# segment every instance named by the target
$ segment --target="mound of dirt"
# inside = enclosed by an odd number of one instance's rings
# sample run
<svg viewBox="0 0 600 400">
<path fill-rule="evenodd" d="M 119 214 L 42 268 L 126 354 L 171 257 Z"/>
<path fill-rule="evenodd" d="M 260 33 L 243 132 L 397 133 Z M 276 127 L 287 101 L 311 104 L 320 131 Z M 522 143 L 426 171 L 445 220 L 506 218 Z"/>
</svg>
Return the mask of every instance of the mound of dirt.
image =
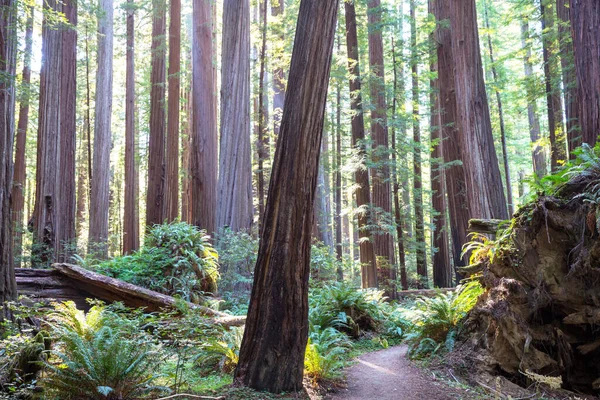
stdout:
<svg viewBox="0 0 600 400">
<path fill-rule="evenodd" d="M 480 260 L 482 271 L 481 282 L 487 290 L 467 317 L 462 342 L 451 359 L 462 365 L 476 365 L 480 372 L 503 376 L 525 388 L 543 381 L 551 386 L 559 385 L 564 389 L 590 394 L 600 394 L 600 236 L 598 231 L 600 212 L 599 205 L 590 199 L 589 193 L 593 180 L 576 177 L 563 187 L 553 196 L 544 196 L 524 207 L 516 214 L 508 231 L 501 235 L 495 246 Z"/>
</svg>

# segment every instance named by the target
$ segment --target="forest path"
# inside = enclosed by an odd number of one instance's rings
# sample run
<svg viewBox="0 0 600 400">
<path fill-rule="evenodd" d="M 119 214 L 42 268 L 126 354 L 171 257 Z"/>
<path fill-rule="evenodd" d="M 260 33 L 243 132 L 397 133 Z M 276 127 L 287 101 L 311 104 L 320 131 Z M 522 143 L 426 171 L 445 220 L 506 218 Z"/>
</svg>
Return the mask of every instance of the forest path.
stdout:
<svg viewBox="0 0 600 400">
<path fill-rule="evenodd" d="M 408 349 L 407 345 L 402 345 L 366 354 L 358 358 L 358 363 L 349 368 L 346 372 L 347 378 L 347 388 L 326 397 L 327 400 L 420 400 L 476 399 L 481 398 L 471 392 L 451 387 L 415 366 L 406 357 Z"/>
</svg>

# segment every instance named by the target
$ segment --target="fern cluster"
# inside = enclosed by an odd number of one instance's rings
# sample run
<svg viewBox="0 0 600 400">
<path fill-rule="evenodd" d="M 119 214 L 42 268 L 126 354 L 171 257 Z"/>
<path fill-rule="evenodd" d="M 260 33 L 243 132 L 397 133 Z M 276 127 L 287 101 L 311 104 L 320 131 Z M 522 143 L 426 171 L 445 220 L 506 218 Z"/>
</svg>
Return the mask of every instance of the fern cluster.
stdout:
<svg viewBox="0 0 600 400">
<path fill-rule="evenodd" d="M 341 375 L 340 371 L 346 365 L 344 361 L 344 356 L 353 345 L 346 335 L 333 328 L 327 328 L 322 330 L 317 330 L 310 333 L 306 349 L 304 365 L 306 375 L 316 383 L 325 380 L 331 380 L 339 378 Z"/>
</svg>

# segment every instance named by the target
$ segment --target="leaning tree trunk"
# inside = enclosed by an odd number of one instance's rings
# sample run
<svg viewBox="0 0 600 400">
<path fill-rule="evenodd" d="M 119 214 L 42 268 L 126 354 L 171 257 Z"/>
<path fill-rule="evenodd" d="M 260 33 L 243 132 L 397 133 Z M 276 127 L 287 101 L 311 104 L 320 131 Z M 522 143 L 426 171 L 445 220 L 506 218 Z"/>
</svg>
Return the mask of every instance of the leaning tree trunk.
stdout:
<svg viewBox="0 0 600 400">
<path fill-rule="evenodd" d="M 291 84 L 288 88 L 272 173 L 246 327 L 235 374 L 236 380 L 253 388 L 278 393 L 285 391 L 299 391 L 302 386 L 305 350 L 308 337 L 308 284 L 310 268 L 311 225 L 320 151 L 338 5 L 338 1 L 302 0 L 300 8 L 289 76 Z"/>
<path fill-rule="evenodd" d="M 190 215 L 191 223 L 205 230 L 211 235 L 216 231 L 217 181 L 217 142 L 216 109 L 214 90 L 213 62 L 212 13 L 210 0 L 193 0 L 193 19 L 194 23 L 192 41 L 192 98 L 193 106 L 192 115 L 193 121 L 191 146 Z"/>
<path fill-rule="evenodd" d="M 249 231 L 253 221 L 251 152 L 250 133 L 250 6 L 248 0 L 226 0 L 224 4 L 223 17 L 221 115 L 220 163 L 218 187 L 217 228 L 229 227 L 233 231 Z"/>
<path fill-rule="evenodd" d="M 347 47 L 348 59 L 348 70 L 351 78 L 349 83 L 350 87 L 350 105 L 352 112 L 351 124 L 352 134 L 352 147 L 358 151 L 359 160 L 364 160 L 366 154 L 364 117 L 362 105 L 361 84 L 356 17 L 354 1 L 346 1 L 345 6 Z M 374 248 L 369 228 L 369 219 L 371 200 L 371 196 L 369 175 L 366 165 L 361 161 L 361 165 L 357 166 L 354 174 L 357 187 L 356 192 L 356 199 L 357 207 L 361 210 L 358 214 L 358 229 L 361 270 L 361 282 L 363 288 L 377 287 L 377 269 Z"/>
<path fill-rule="evenodd" d="M 452 49 L 454 60 L 457 113 L 457 124 L 465 174 L 469 216 L 473 218 L 487 218 L 508 219 L 508 212 L 492 132 L 489 108 L 483 74 L 477 23 L 475 0 L 451 1 L 450 10 Z"/>
<path fill-rule="evenodd" d="M 12 158 L 14 137 L 15 91 L 15 82 L 17 43 L 16 29 L 17 13 L 16 2 L 12 0 L 3 0 L 0 4 L 0 74 L 3 78 L 0 82 L 0 213 L 0 302 L 0 322 L 8 313 L 5 302 L 16 298 L 17 290 L 14 272 L 12 245 L 13 238 L 11 212 L 11 197 L 13 166 Z"/>
<path fill-rule="evenodd" d="M 575 65 L 577 76 L 577 97 L 579 109 L 579 123 L 581 130 L 582 142 L 593 147 L 596 143 L 600 130 L 600 38 L 598 34 L 598 26 L 600 26 L 600 2 L 593 0 L 570 0 L 570 13 L 574 52 Z"/>
</svg>

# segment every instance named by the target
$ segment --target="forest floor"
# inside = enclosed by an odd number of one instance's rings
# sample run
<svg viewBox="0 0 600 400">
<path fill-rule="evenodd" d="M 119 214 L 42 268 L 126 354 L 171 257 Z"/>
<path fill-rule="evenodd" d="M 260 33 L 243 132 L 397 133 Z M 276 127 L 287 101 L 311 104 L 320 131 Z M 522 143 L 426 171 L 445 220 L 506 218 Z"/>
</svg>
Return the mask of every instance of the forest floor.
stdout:
<svg viewBox="0 0 600 400">
<path fill-rule="evenodd" d="M 418 367 L 407 358 L 408 346 L 401 345 L 382 350 L 365 354 L 357 359 L 357 363 L 346 370 L 347 382 L 347 387 L 339 390 L 336 394 L 327 395 L 324 399 L 333 400 L 416 400 L 421 399 L 425 400 L 480 399 L 487 397 L 461 387 L 454 387 L 434 374 Z"/>
</svg>

